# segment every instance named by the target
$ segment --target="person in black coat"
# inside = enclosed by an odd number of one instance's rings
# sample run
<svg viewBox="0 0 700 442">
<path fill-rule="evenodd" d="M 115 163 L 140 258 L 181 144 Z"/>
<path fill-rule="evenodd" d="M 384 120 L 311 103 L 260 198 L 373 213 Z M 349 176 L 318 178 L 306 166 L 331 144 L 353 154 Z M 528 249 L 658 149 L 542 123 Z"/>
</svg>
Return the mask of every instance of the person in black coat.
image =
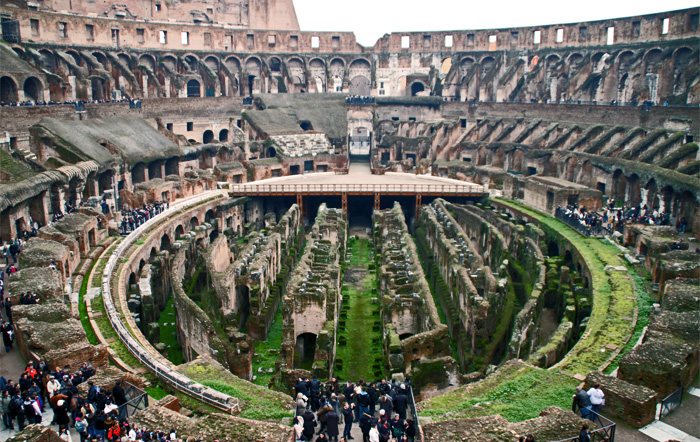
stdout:
<svg viewBox="0 0 700 442">
<path fill-rule="evenodd" d="M 354 404 L 351 405 L 347 402 L 345 402 L 342 412 L 343 414 L 345 426 L 344 425 L 343 439 L 348 440 L 355 439 L 351 435 L 351 431 L 354 418 L 354 414 L 353 410 Z"/>
<path fill-rule="evenodd" d="M 334 411 L 329 411 L 326 415 L 326 429 L 329 441 L 337 442 L 339 434 L 339 418 L 338 414 Z"/>
<path fill-rule="evenodd" d="M 317 425 L 314 414 L 308 409 L 302 416 L 304 420 L 303 429 L 304 427 L 303 433 L 304 437 L 307 441 L 311 441 L 314 435 L 316 425 Z"/>
<path fill-rule="evenodd" d="M 395 396 L 393 402 L 394 410 L 400 417 L 402 421 L 406 419 L 406 415 L 408 406 L 408 399 L 405 393 L 406 389 L 405 384 L 401 384 L 399 391 Z"/>
<path fill-rule="evenodd" d="M 591 442 L 591 441 L 588 430 L 589 427 L 588 424 L 583 423 L 579 436 L 579 442 Z"/>
<path fill-rule="evenodd" d="M 14 339 L 14 335 L 13 326 L 7 322 L 3 322 L 2 326 L 0 327 L 0 331 L 3 337 L 3 342 L 5 346 L 6 352 L 10 351 L 12 347 Z"/>
</svg>

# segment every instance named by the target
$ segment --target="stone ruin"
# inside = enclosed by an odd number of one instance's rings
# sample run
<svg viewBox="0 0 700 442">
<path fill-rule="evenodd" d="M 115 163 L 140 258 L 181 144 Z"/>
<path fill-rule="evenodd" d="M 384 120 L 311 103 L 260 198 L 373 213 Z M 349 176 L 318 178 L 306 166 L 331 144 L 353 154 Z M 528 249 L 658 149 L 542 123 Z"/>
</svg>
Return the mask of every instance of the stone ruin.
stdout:
<svg viewBox="0 0 700 442">
<path fill-rule="evenodd" d="M 329 377 L 335 364 L 336 339 L 339 317 L 341 285 L 341 264 L 345 256 L 347 221 L 345 212 L 327 207 L 324 203 L 319 207 L 315 222 L 308 236 L 304 252 L 292 273 L 283 299 L 283 336 L 281 351 L 276 368 L 277 372 L 299 368 L 305 363 L 321 380 Z"/>
<path fill-rule="evenodd" d="M 383 338 L 385 353 L 392 376 L 399 375 L 411 375 L 415 386 L 419 387 L 430 383 L 439 384 L 445 382 L 450 372 L 455 369 L 455 362 L 449 354 L 449 338 L 447 326 L 441 322 L 440 318 L 420 263 L 415 245 L 409 234 L 401 206 L 397 202 L 392 209 L 374 212 L 373 218 L 375 241 L 379 246 L 377 252 L 381 257 L 377 277 L 379 286 L 380 306 L 380 314 L 384 323 Z"/>
</svg>

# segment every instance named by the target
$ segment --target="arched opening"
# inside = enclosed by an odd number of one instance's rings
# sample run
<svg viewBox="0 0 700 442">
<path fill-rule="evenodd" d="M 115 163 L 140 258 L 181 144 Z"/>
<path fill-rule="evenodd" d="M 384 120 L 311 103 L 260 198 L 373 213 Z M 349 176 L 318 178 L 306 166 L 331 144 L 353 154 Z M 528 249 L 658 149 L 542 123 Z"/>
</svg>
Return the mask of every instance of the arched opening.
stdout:
<svg viewBox="0 0 700 442">
<path fill-rule="evenodd" d="M 301 121 L 300 124 L 301 129 L 305 131 L 311 131 L 313 130 L 313 126 L 310 121 L 308 121 L 304 120 L 306 121 Z"/>
<path fill-rule="evenodd" d="M 315 355 L 316 340 L 317 336 L 312 333 L 303 333 L 297 337 L 295 349 L 294 366 L 296 368 L 300 368 L 310 370 L 312 367 Z"/>
<path fill-rule="evenodd" d="M 158 252 L 156 248 L 154 247 L 152 247 L 149 254 L 149 261 L 154 259 L 157 256 Z"/>
<path fill-rule="evenodd" d="M 151 180 L 157 178 L 163 178 L 161 173 L 162 167 L 162 162 L 160 161 L 155 161 L 148 165 L 149 175 L 149 180 Z"/>
<path fill-rule="evenodd" d="M 144 163 L 136 163 L 132 168 L 132 182 L 133 184 L 137 184 L 141 183 L 145 181 L 145 167 Z"/>
<path fill-rule="evenodd" d="M 274 73 L 279 73 L 281 70 L 281 63 L 280 59 L 276 57 L 273 57 L 269 60 L 268 64 L 270 71 Z"/>
<path fill-rule="evenodd" d="M 131 272 L 128 279 L 127 288 L 127 292 L 132 293 L 137 293 L 138 289 L 137 285 L 138 279 L 135 273 Z"/>
<path fill-rule="evenodd" d="M 25 100 L 29 101 L 38 102 L 43 102 L 43 88 L 41 82 L 37 78 L 33 77 L 28 77 L 25 81 L 23 88 L 25 97 Z"/>
<path fill-rule="evenodd" d="M 170 250 L 169 249 L 171 245 L 171 241 L 168 235 L 164 234 L 161 239 L 160 247 L 160 251 Z"/>
<path fill-rule="evenodd" d="M 557 243 L 553 241 L 548 244 L 548 256 L 551 257 L 558 257 L 559 255 L 559 247 Z"/>
<path fill-rule="evenodd" d="M 219 133 L 219 141 L 223 142 L 228 141 L 229 132 L 228 129 L 222 129 Z"/>
<path fill-rule="evenodd" d="M 14 103 L 18 101 L 17 85 L 13 79 L 9 77 L 5 76 L 5 77 L 0 78 L 0 102 L 5 103 Z"/>
<path fill-rule="evenodd" d="M 369 96 L 370 94 L 370 81 L 368 77 L 362 76 L 356 76 L 351 80 L 350 85 L 349 93 L 352 95 Z"/>
<path fill-rule="evenodd" d="M 190 230 L 194 230 L 199 224 L 199 221 L 196 216 L 193 216 L 190 221 Z"/>
<path fill-rule="evenodd" d="M 411 96 L 417 96 L 420 92 L 424 92 L 425 91 L 425 87 L 423 83 L 421 82 L 414 82 L 411 86 Z"/>
<path fill-rule="evenodd" d="M 182 225 L 178 225 L 175 230 L 175 235 L 176 239 L 179 238 L 181 238 L 184 234 L 184 228 Z"/>
<path fill-rule="evenodd" d="M 171 175 L 179 175 L 179 162 L 178 158 L 171 158 L 166 161 L 165 166 L 165 174 L 166 176 Z"/>
<path fill-rule="evenodd" d="M 203 143 L 206 144 L 211 143 L 213 140 L 214 139 L 214 135 L 212 130 L 205 130 L 203 134 Z"/>
<path fill-rule="evenodd" d="M 200 97 L 201 95 L 201 88 L 200 83 L 196 80 L 192 79 L 194 80 L 190 80 L 187 84 L 187 97 Z"/>
<path fill-rule="evenodd" d="M 249 287 L 244 285 L 240 285 L 235 287 L 235 310 L 239 319 L 238 324 L 239 331 L 242 331 L 250 314 L 250 294 Z"/>
<path fill-rule="evenodd" d="M 210 209 L 210 210 L 207 211 L 205 215 L 205 222 L 210 223 L 208 222 L 212 222 L 215 218 L 215 214 L 214 211 Z"/>
<path fill-rule="evenodd" d="M 112 188 L 112 171 L 106 171 L 98 176 L 98 189 L 100 196 L 106 191 Z"/>
<path fill-rule="evenodd" d="M 569 268 L 573 268 L 573 263 L 574 265 L 572 253 L 568 250 L 566 250 L 564 256 L 564 264 L 568 266 Z"/>
<path fill-rule="evenodd" d="M 91 83 L 91 92 L 93 100 L 102 100 L 106 99 L 105 86 L 105 79 L 98 77 L 91 77 L 90 81 Z"/>
<path fill-rule="evenodd" d="M 614 172 L 613 177 L 613 196 L 618 203 L 625 201 L 627 184 L 626 179 L 622 171 L 619 169 Z"/>
<path fill-rule="evenodd" d="M 271 146 L 267 148 L 266 155 L 267 158 L 273 158 L 275 157 L 277 153 L 275 148 Z"/>
</svg>

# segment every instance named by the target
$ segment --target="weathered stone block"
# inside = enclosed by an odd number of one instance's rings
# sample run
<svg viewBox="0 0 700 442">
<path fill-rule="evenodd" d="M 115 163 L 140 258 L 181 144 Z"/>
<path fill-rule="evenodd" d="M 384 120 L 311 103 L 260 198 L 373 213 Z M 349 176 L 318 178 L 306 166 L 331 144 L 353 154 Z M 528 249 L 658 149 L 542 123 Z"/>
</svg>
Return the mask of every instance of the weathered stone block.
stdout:
<svg viewBox="0 0 700 442">
<path fill-rule="evenodd" d="M 608 376 L 598 372 L 590 372 L 585 381 L 586 390 L 598 383 L 605 394 L 605 404 L 601 409 L 600 413 L 607 417 L 620 419 L 636 428 L 640 428 L 654 421 L 658 396 L 655 391 L 645 387 L 632 384 L 616 377 Z"/>
</svg>

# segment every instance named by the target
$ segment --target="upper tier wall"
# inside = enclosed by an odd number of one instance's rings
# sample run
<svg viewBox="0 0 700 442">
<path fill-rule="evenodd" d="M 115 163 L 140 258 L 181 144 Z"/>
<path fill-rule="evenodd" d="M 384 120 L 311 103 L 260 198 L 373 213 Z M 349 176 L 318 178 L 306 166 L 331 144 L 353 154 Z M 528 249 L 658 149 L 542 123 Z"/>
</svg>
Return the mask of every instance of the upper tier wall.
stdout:
<svg viewBox="0 0 700 442">
<path fill-rule="evenodd" d="M 82 45 L 181 50 L 219 50 L 249 52 L 367 52 L 356 40 L 353 32 L 323 32 L 301 31 L 282 20 L 261 16 L 259 26 L 251 20 L 248 30 L 246 24 L 225 25 L 191 17 L 193 24 L 157 16 L 144 20 L 104 17 L 90 16 L 29 10 L 7 9 L 13 18 L 19 21 L 21 40 L 43 43 L 64 43 L 68 45 Z M 377 41 L 370 52 L 436 52 L 519 50 L 526 49 L 599 46 L 673 40 L 698 36 L 700 7 L 681 10 L 638 16 L 586 22 L 500 29 L 394 33 L 388 34 Z M 183 44 L 180 32 L 188 32 L 187 44 Z M 163 42 L 161 38 L 161 31 L 168 32 Z M 285 31 L 271 29 L 295 29 Z"/>
</svg>

